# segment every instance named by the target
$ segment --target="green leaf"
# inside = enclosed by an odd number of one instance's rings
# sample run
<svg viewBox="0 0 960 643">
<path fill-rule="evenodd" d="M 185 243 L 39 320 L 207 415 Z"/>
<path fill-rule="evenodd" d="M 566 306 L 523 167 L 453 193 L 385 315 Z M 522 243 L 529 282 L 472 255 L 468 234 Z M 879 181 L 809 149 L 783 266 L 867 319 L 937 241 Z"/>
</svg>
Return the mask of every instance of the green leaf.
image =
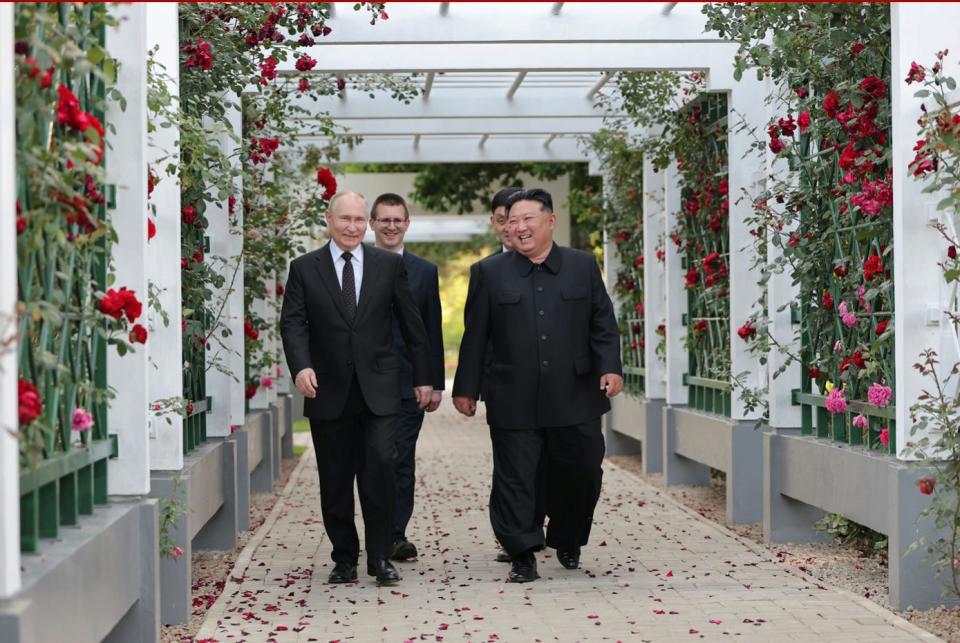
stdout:
<svg viewBox="0 0 960 643">
<path fill-rule="evenodd" d="M 105 56 L 105 52 L 100 46 L 94 45 L 90 49 L 87 53 L 87 60 L 94 65 L 98 65 L 103 60 Z"/>
</svg>

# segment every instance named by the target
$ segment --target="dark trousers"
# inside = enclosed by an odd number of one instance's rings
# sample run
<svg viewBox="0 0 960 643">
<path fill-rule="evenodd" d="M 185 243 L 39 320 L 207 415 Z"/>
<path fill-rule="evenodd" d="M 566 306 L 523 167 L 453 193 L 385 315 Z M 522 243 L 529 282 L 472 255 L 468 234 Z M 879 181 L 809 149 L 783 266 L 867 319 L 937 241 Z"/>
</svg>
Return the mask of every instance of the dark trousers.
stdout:
<svg viewBox="0 0 960 643">
<path fill-rule="evenodd" d="M 395 452 L 395 415 L 379 416 L 373 414 L 365 403 L 359 383 L 355 376 L 347 402 L 341 418 L 330 421 L 310 419 L 311 431 L 317 458 L 321 496 L 321 507 L 325 530 L 332 544 L 332 560 L 356 565 L 359 555 L 359 541 L 354 519 L 354 482 L 356 478 L 365 530 L 365 544 L 368 560 L 387 559 L 389 554 L 395 499 L 394 456 Z"/>
<path fill-rule="evenodd" d="M 541 534 L 546 517 L 546 494 L 547 474 L 546 476 L 547 465 L 546 450 L 542 449 L 540 459 L 537 468 L 537 474 L 536 487 L 534 492 L 535 498 L 535 502 L 534 523 L 540 527 Z M 497 493 L 497 481 L 496 470 L 494 472 L 491 491 L 490 502 L 492 507 L 494 497 Z M 491 442 L 494 440 L 494 429 L 490 427 Z"/>
<path fill-rule="evenodd" d="M 513 556 L 547 546 L 562 549 L 578 547 L 588 542 L 595 507 L 600 494 L 605 446 L 598 418 L 578 425 L 522 430 L 492 428 L 494 468 L 494 483 L 490 506 L 491 525 L 500 543 Z M 541 494 L 549 520 L 545 541 L 542 525 L 543 517 L 537 515 L 538 470 L 542 471 L 545 478 Z"/>
<path fill-rule="evenodd" d="M 393 527 L 393 539 L 406 539 L 405 532 L 413 512 L 415 491 L 415 464 L 416 444 L 424 419 L 425 412 L 419 406 L 415 398 L 402 400 L 401 412 L 396 418 L 396 454 L 395 467 L 396 489 L 396 502 Z"/>
</svg>

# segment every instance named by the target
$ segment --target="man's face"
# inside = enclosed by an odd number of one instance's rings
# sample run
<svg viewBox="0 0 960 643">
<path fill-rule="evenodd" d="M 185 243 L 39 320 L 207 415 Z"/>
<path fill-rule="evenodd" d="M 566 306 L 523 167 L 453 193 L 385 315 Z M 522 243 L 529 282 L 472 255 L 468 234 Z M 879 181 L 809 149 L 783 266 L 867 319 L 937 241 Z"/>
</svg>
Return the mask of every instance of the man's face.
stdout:
<svg viewBox="0 0 960 643">
<path fill-rule="evenodd" d="M 371 224 L 375 233 L 376 245 L 381 248 L 396 252 L 402 247 L 405 234 L 409 226 L 410 221 L 405 214 L 405 208 L 401 205 L 386 205 L 382 204 L 377 206 L 375 216 Z"/>
<path fill-rule="evenodd" d="M 539 257 L 547 253 L 553 242 L 552 234 L 556 221 L 555 213 L 544 212 L 542 204 L 536 201 L 519 201 L 511 206 L 507 225 L 510 237 L 514 242 L 513 249 L 527 257 Z"/>
<path fill-rule="evenodd" d="M 336 200 L 332 209 L 328 211 L 325 217 L 328 224 L 329 236 L 343 251 L 353 251 L 360 245 L 366 232 L 367 226 L 367 206 L 365 200 L 361 197 L 353 195 L 347 195 Z"/>
<path fill-rule="evenodd" d="M 509 250 L 513 249 L 513 243 L 510 237 L 510 233 L 507 224 L 506 206 L 498 206 L 494 211 L 490 219 L 491 225 L 496 233 L 502 244 Z"/>
</svg>

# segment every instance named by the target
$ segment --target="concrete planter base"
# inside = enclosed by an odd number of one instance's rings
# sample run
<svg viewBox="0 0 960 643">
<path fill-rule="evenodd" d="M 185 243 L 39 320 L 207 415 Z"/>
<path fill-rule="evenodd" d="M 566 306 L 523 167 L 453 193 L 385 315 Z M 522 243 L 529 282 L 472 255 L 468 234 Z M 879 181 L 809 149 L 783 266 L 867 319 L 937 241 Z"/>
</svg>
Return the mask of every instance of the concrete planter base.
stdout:
<svg viewBox="0 0 960 643">
<path fill-rule="evenodd" d="M 932 520 L 917 521 L 918 516 L 929 504 L 931 497 L 920 494 L 915 483 L 924 473 L 887 455 L 790 432 L 780 431 L 763 435 L 764 538 L 769 543 L 826 541 L 830 536 L 812 529 L 812 524 L 827 512 L 837 513 L 889 536 L 889 588 L 891 606 L 901 610 L 911 606 L 920 609 L 928 609 L 944 604 L 957 604 L 942 597 L 941 589 L 947 580 L 946 575 L 936 579 L 933 568 L 923 563 L 924 550 L 906 552 L 921 533 L 930 541 L 939 537 Z"/>
<path fill-rule="evenodd" d="M 66 641 L 81 643 L 106 641 L 112 643 L 153 642 L 159 639 L 160 618 L 158 564 L 158 509 L 156 500 L 112 498 L 109 506 L 97 508 L 94 515 L 84 518 L 77 528 L 62 528 L 57 540 L 44 544 L 41 554 L 23 556 L 23 589 L 12 598 L 0 601 L 0 641 L 7 643 L 36 643 Z"/>
<path fill-rule="evenodd" d="M 663 456 L 662 437 L 662 418 L 663 400 L 650 400 L 632 395 L 622 394 L 612 399 L 612 411 L 607 415 L 606 434 L 608 455 L 622 455 L 640 453 L 643 474 L 661 473 Z"/>
<path fill-rule="evenodd" d="M 725 417 L 692 410 L 686 407 L 664 406 L 663 411 L 663 469 L 666 485 L 706 485 L 710 483 L 710 467 L 726 473 L 726 519 L 729 524 L 753 523 L 762 521 L 763 429 L 757 429 L 754 422 L 737 422 Z"/>
</svg>

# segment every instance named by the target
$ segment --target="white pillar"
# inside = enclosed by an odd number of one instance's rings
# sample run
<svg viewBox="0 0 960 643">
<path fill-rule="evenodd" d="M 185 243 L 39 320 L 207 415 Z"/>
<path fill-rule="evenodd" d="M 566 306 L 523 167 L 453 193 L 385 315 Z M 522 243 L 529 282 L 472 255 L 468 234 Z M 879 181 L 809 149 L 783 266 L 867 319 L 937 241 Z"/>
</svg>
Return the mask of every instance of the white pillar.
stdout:
<svg viewBox="0 0 960 643">
<path fill-rule="evenodd" d="M 245 314 L 244 291 L 244 271 L 243 250 L 244 246 L 243 225 L 243 185 L 242 178 L 237 178 L 234 188 L 236 199 L 234 215 L 227 215 L 230 222 L 231 254 L 236 255 L 238 264 L 232 292 L 228 296 L 227 306 L 228 314 L 225 322 L 231 332 L 230 341 L 233 349 L 230 356 L 229 368 L 236 378 L 229 387 L 229 425 L 244 425 L 246 412 L 245 382 L 244 378 L 245 358 L 245 345 L 244 324 Z M 242 137 L 242 114 L 238 111 L 230 111 L 230 120 L 233 130 Z M 238 155 L 231 160 L 235 168 L 242 168 L 242 159 Z"/>
<path fill-rule="evenodd" d="M 222 202 L 209 203 L 205 211 L 208 222 L 207 234 L 210 240 L 209 259 L 215 270 L 224 277 L 224 286 L 214 291 L 214 309 L 222 311 L 214 329 L 206 348 L 206 391 L 212 402 L 212 409 L 207 417 L 207 436 L 229 436 L 231 424 L 243 424 L 243 415 L 237 421 L 234 416 L 236 407 L 235 398 L 239 397 L 242 409 L 243 393 L 243 365 L 236 371 L 236 354 L 243 355 L 244 343 L 242 312 L 242 257 L 243 241 L 241 231 L 231 224 L 229 201 L 226 196 Z M 242 117 L 238 107 L 227 107 L 227 116 L 238 138 L 235 139 L 222 132 L 213 143 L 238 164 L 239 139 L 242 135 Z M 221 337 L 221 328 L 231 329 L 231 335 Z M 239 319 L 236 309 L 238 297 L 240 301 Z M 240 209 L 238 194 L 234 192 L 238 202 L 234 209 Z"/>
<path fill-rule="evenodd" d="M 720 77 L 711 70 L 711 89 L 718 89 L 717 84 L 728 90 L 728 155 L 729 211 L 728 224 L 730 257 L 729 262 L 729 317 L 731 333 L 731 377 L 743 377 L 742 384 L 750 388 L 758 388 L 766 384 L 759 358 L 748 351 L 748 344 L 736 336 L 736 331 L 749 317 L 762 293 L 758 275 L 751 268 L 754 252 L 748 219 L 753 213 L 751 196 L 756 194 L 758 177 L 763 176 L 764 161 L 752 152 L 753 137 L 750 131 L 738 127 L 741 119 L 750 124 L 766 122 L 765 83 L 748 73 L 737 83 L 731 85 L 725 73 Z M 747 412 L 738 387 L 732 390 L 731 420 L 752 420 L 760 416 L 761 408 Z M 727 75 L 732 69 L 732 63 L 727 63 Z"/>
<path fill-rule="evenodd" d="M 181 253 L 180 214 L 180 186 L 177 178 L 166 176 L 164 169 L 167 164 L 177 165 L 179 133 L 177 127 L 159 128 L 151 134 L 150 164 L 161 179 L 151 196 L 151 204 L 156 210 L 157 235 L 149 242 L 147 254 L 150 282 L 157 291 L 160 304 L 169 317 L 167 325 L 154 311 L 150 311 L 150 338 L 147 345 L 150 358 L 149 397 L 151 404 L 160 400 L 178 399 L 183 397 L 182 312 L 180 257 Z M 179 28 L 178 3 L 147 3 L 146 8 L 150 35 L 146 47 L 160 46 L 155 59 L 166 67 L 165 72 L 170 78 L 170 93 L 179 97 Z M 149 433 L 151 440 L 150 465 L 153 470 L 177 470 L 183 467 L 183 419 L 179 413 L 169 413 L 157 418 L 151 411 Z M 161 166 L 157 159 L 172 154 Z M 136 170 L 145 174 L 147 167 L 141 166 Z"/>
<path fill-rule="evenodd" d="M 682 322 L 683 315 L 688 312 L 687 292 L 680 251 L 669 237 L 669 232 L 675 228 L 681 205 L 679 179 L 675 159 L 671 159 L 670 163 L 665 170 L 665 195 L 664 206 L 666 214 L 666 230 L 668 235 L 665 241 L 666 262 L 665 269 L 666 380 L 665 387 L 667 405 L 688 405 L 689 393 L 688 388 L 683 381 L 683 375 L 688 371 L 689 365 L 688 353 L 684 341 L 687 331 Z M 654 335 L 655 339 L 659 342 L 659 336 Z M 655 331 L 657 325 L 652 322 Z"/>
<path fill-rule="evenodd" d="M 11 596 L 20 589 L 20 572 L 19 457 L 17 433 L 19 420 L 17 387 L 18 375 L 16 334 L 17 330 L 17 250 L 15 228 L 16 207 L 14 51 L 11 45 L 14 41 L 14 4 L 2 4 L 0 8 L 0 42 L 5 43 L 0 49 L 0 338 L 11 341 L 0 353 L 0 598 Z"/>
<path fill-rule="evenodd" d="M 645 395 L 647 399 L 663 399 L 666 395 L 667 375 L 665 365 L 656 353 L 656 347 L 660 339 L 656 332 L 657 326 L 666 323 L 666 265 L 658 260 L 656 254 L 658 244 L 666 238 L 665 183 L 665 171 L 655 172 L 652 161 L 644 157 L 642 183 L 643 187 L 642 208 L 644 270 L 644 338 L 646 346 L 644 355 L 645 381 Z"/>
<path fill-rule="evenodd" d="M 264 321 L 264 328 L 260 329 L 261 351 L 268 354 L 271 349 L 270 333 L 271 331 L 268 312 L 268 303 L 263 299 L 255 299 L 252 305 L 253 312 L 256 316 Z M 264 373 L 259 371 L 253 371 L 248 375 L 252 378 L 256 378 L 258 385 L 256 392 L 249 405 L 251 409 L 263 409 L 268 408 L 271 402 L 268 389 L 265 389 L 260 383 L 260 379 Z"/>
<path fill-rule="evenodd" d="M 937 195 L 921 193 L 924 185 L 912 176 L 907 167 L 915 155 L 912 149 L 917 137 L 921 100 L 913 96 L 918 86 L 904 83 L 912 61 L 929 67 L 937 50 L 950 49 L 948 72 L 956 78 L 956 58 L 960 51 L 960 32 L 956 29 L 960 18 L 960 5 L 953 3 L 892 3 L 891 8 L 892 139 L 895 330 L 896 451 L 902 454 L 908 442 L 916 440 L 920 435 L 911 436 L 910 407 L 917 401 L 922 389 L 932 386 L 932 381 L 918 374 L 911 366 L 919 360 L 921 351 L 933 348 L 942 358 L 955 352 L 943 349 L 940 341 L 954 342 L 952 323 L 942 312 L 941 289 L 944 277 L 938 263 L 946 258 L 946 242 L 929 224 L 941 219 L 936 209 Z M 943 364 L 947 373 L 953 365 L 952 360 L 945 360 Z M 933 100 L 927 99 L 928 106 L 933 107 Z"/>
<path fill-rule="evenodd" d="M 147 250 L 147 142 L 146 7 L 142 4 L 126 4 L 110 9 L 119 24 L 106 30 L 106 48 L 118 62 L 116 87 L 128 103 L 124 111 L 116 100 L 108 104 L 106 120 L 116 130 L 105 156 L 108 183 L 116 186 L 116 208 L 107 212 L 118 236 L 112 251 L 112 265 L 118 284 L 134 291 L 148 311 L 148 289 L 147 266 L 143 259 Z M 112 349 L 108 351 L 107 366 L 108 383 L 117 392 L 107 412 L 109 432 L 118 434 L 118 458 L 109 460 L 108 490 L 110 494 L 142 495 L 149 492 L 149 438 L 146 430 L 149 400 L 148 379 L 148 351 L 146 346 L 135 345 L 135 351 L 121 356 Z M 156 340 L 148 337 L 148 344 Z"/>
</svg>

